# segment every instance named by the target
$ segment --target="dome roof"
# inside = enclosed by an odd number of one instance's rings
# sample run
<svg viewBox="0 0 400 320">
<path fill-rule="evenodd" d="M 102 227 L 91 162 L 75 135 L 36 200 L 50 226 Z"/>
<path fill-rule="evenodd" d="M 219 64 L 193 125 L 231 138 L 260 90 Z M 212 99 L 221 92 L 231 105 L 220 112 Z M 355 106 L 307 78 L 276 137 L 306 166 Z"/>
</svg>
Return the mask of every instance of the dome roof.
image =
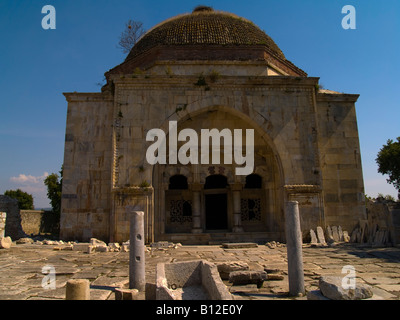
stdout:
<svg viewBox="0 0 400 320">
<path fill-rule="evenodd" d="M 156 46 L 181 46 L 194 45 L 245 46 L 262 45 L 267 47 L 273 55 L 284 60 L 286 59 L 282 52 L 272 39 L 252 22 L 233 14 L 219 11 L 215 11 L 209 7 L 198 7 L 190 14 L 186 14 L 174 17 L 163 22 L 148 31 L 137 43 L 132 49 L 126 59 L 126 61 L 136 57 L 141 54 Z"/>
<path fill-rule="evenodd" d="M 250 21 L 233 14 L 214 10 L 210 7 L 199 6 L 192 13 L 180 15 L 166 20 L 157 25 L 144 34 L 134 46 L 123 63 L 106 72 L 106 78 L 112 74 L 129 74 L 138 68 L 144 70 L 151 67 L 157 61 L 236 61 L 263 61 L 278 70 L 280 74 L 295 76 L 308 76 L 305 72 L 286 59 L 283 53 L 273 40 L 263 31 Z"/>
</svg>

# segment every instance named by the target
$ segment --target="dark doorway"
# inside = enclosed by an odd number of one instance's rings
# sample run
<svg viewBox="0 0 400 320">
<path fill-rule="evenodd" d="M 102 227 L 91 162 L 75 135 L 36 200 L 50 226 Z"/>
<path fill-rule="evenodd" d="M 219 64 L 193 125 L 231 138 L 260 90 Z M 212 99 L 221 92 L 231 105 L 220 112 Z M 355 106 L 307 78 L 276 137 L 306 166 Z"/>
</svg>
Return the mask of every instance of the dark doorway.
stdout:
<svg viewBox="0 0 400 320">
<path fill-rule="evenodd" d="M 204 189 L 223 189 L 227 187 L 228 186 L 227 177 L 226 177 L 222 175 L 211 175 L 206 178 L 206 183 L 205 181 Z"/>
<path fill-rule="evenodd" d="M 227 229 L 227 194 L 206 194 L 205 197 L 206 222 L 206 229 L 211 230 L 218 230 Z"/>
</svg>

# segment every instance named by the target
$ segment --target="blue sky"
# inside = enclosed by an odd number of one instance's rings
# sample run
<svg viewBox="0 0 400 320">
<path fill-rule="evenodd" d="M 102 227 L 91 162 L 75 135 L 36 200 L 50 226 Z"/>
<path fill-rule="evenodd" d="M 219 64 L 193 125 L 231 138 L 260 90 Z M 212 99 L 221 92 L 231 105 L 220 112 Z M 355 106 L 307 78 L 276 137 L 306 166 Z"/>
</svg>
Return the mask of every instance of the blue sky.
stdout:
<svg viewBox="0 0 400 320">
<path fill-rule="evenodd" d="M 59 171 L 63 160 L 63 154 L 67 104 L 62 92 L 98 92 L 105 72 L 123 61 L 126 57 L 117 46 L 119 36 L 124 28 L 125 22 L 131 19 L 142 21 L 146 30 L 172 16 L 190 11 L 199 4 L 210 5 L 215 9 L 234 13 L 252 21 L 273 38 L 289 60 L 312 76 L 318 77 L 325 88 L 341 92 L 361 94 L 356 105 L 366 194 L 374 197 L 379 193 L 397 195 L 396 191 L 377 170 L 375 159 L 379 150 L 386 141 L 400 136 L 399 76 L 400 66 L 400 0 L 374 0 L 297 0 L 197 1 L 75 0 L 0 0 L 0 93 L 0 195 L 6 190 L 19 188 L 33 194 L 35 207 L 50 207 L 43 181 L 46 174 Z M 56 8 L 56 30 L 45 30 L 41 27 L 42 7 L 49 4 Z M 353 5 L 356 10 L 356 30 L 343 30 L 341 22 L 344 16 L 341 12 L 344 5 Z"/>
</svg>

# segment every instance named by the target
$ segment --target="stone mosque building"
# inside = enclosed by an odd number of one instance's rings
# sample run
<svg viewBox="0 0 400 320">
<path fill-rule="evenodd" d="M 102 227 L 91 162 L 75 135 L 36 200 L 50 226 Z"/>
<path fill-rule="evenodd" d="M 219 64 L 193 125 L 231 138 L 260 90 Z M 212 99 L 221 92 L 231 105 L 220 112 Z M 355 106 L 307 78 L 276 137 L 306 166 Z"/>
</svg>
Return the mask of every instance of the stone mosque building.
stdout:
<svg viewBox="0 0 400 320">
<path fill-rule="evenodd" d="M 303 234 L 318 226 L 339 225 L 350 232 L 365 215 L 364 190 L 355 106 L 358 95 L 319 89 L 318 78 L 312 77 L 289 61 L 274 41 L 252 22 L 238 16 L 206 7 L 197 7 L 192 13 L 179 15 L 160 23 L 147 32 L 134 46 L 124 62 L 105 73 L 107 83 L 99 93 L 64 93 L 68 102 L 60 235 L 62 239 L 85 241 L 92 237 L 112 242 L 121 242 L 129 239 L 129 219 L 124 208 L 130 205 L 145 213 L 145 242 L 168 241 L 195 244 L 248 241 L 285 241 L 284 207 L 287 200 L 298 200 Z M 177 156 L 167 152 L 166 160 L 151 165 L 146 156 L 150 146 L 154 145 L 157 138 L 147 139 L 151 129 L 162 129 L 166 136 L 167 151 L 182 130 L 189 129 L 200 137 L 204 129 L 227 130 L 232 133 L 241 128 L 244 153 L 249 142 L 253 144 L 253 170 L 244 176 L 236 173 L 239 162 L 228 161 L 222 142 L 216 153 L 221 155 L 219 163 L 199 161 L 185 164 L 175 160 Z M 245 137 L 248 129 L 253 130 L 253 142 Z M 178 139 L 178 148 L 184 145 L 186 140 Z M 214 152 L 213 143 L 208 147 Z"/>
</svg>

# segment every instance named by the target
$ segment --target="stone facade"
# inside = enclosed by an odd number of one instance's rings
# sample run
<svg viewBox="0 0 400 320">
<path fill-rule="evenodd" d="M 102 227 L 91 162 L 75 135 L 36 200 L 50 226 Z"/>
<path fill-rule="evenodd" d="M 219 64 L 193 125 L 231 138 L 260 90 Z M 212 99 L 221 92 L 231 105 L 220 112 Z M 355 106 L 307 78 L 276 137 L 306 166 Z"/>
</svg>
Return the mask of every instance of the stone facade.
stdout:
<svg viewBox="0 0 400 320">
<path fill-rule="evenodd" d="M 284 201 L 299 201 L 301 225 L 304 234 L 318 226 L 339 225 L 350 231 L 365 214 L 363 182 L 355 107 L 358 95 L 318 90 L 318 78 L 310 77 L 281 56 L 272 54 L 263 44 L 265 59 L 253 59 L 243 52 L 252 48 L 240 46 L 223 60 L 222 50 L 227 48 L 220 45 L 218 59 L 206 60 L 183 58 L 169 60 L 171 48 L 160 46 L 139 54 L 106 73 L 108 83 L 100 93 L 65 93 L 68 102 L 60 237 L 66 239 L 87 240 L 93 237 L 113 242 L 129 240 L 129 219 L 124 211 L 128 204 L 145 213 L 145 242 L 162 240 L 187 243 L 208 243 L 214 241 L 245 241 L 284 240 Z M 248 176 L 235 175 L 236 164 L 162 164 L 150 165 L 146 159 L 146 151 L 153 142 L 146 141 L 147 132 L 155 127 L 161 129 L 169 135 L 169 121 L 177 121 L 179 133 L 184 128 L 194 129 L 200 137 L 201 129 L 254 130 L 254 172 Z M 203 52 L 212 57 L 216 56 L 203 46 Z"/>
</svg>

